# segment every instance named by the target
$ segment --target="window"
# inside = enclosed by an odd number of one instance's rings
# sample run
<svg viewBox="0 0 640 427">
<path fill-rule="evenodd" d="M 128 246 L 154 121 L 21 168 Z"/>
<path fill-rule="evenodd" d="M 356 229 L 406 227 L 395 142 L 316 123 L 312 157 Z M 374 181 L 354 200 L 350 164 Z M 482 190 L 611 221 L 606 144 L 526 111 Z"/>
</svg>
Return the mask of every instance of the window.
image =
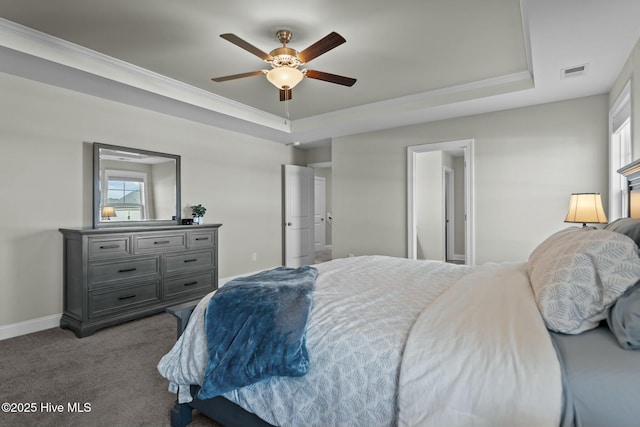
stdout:
<svg viewBox="0 0 640 427">
<path fill-rule="evenodd" d="M 113 206 L 116 214 L 115 217 L 110 218 L 111 221 L 140 220 L 146 219 L 146 190 L 147 174 L 138 172 L 107 170 L 105 172 L 106 189 L 107 189 L 103 206 Z"/>
<path fill-rule="evenodd" d="M 610 184 L 609 211 L 609 223 L 619 218 L 627 216 L 628 209 L 627 190 L 627 183 L 625 178 L 617 172 L 619 168 L 631 162 L 632 158 L 631 145 L 631 98 L 630 85 L 627 84 L 620 95 L 610 112 L 610 127 L 611 131 L 610 140 L 610 175 L 609 180 Z"/>
</svg>

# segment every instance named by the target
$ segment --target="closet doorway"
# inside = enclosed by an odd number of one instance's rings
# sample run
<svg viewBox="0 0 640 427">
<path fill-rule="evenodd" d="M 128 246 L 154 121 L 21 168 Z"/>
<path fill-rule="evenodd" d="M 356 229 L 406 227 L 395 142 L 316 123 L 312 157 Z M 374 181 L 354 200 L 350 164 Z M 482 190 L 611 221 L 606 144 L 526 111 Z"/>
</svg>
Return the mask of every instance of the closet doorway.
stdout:
<svg viewBox="0 0 640 427">
<path fill-rule="evenodd" d="M 407 186 L 408 190 L 407 205 L 408 218 L 407 225 L 408 259 L 432 259 L 473 265 L 475 261 L 474 251 L 473 178 L 473 139 L 427 144 L 408 147 Z"/>
<path fill-rule="evenodd" d="M 315 199 L 314 207 L 315 213 L 315 237 L 314 241 L 315 257 L 315 263 L 319 263 L 328 261 L 332 259 L 332 217 L 331 213 L 332 209 L 332 162 L 319 162 L 306 165 L 314 169 L 315 181 L 315 187 L 314 191 Z"/>
</svg>

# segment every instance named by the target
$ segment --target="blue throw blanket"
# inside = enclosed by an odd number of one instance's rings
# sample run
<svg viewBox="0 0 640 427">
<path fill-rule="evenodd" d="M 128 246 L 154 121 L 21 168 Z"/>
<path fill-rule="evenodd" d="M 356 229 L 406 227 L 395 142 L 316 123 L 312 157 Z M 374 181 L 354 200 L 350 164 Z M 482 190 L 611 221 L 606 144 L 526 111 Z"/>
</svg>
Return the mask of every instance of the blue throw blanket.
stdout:
<svg viewBox="0 0 640 427">
<path fill-rule="evenodd" d="M 205 325 L 209 355 L 203 383 L 198 396 L 203 399 L 213 397 L 273 376 L 304 376 L 309 370 L 309 361 L 306 346 L 306 326 L 311 306 L 317 270 L 308 265 L 296 269 L 280 267 L 250 276 L 232 280 L 216 292 L 210 301 L 206 312 Z"/>
</svg>

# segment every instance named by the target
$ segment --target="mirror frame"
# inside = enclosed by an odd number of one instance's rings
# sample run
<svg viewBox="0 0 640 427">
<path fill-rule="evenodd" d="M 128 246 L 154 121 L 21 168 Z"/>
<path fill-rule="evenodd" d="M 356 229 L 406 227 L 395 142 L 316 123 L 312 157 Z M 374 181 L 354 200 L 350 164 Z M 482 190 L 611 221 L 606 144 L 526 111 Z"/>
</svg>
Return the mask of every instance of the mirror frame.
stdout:
<svg viewBox="0 0 640 427">
<path fill-rule="evenodd" d="M 170 154 L 134 148 L 93 142 L 93 228 L 120 227 L 159 226 L 168 225 L 177 225 L 181 224 L 181 181 L 180 177 L 181 167 L 180 163 L 181 159 L 179 155 Z M 157 220 L 129 221 L 123 222 L 119 221 L 113 222 L 101 221 L 101 203 L 100 184 L 101 180 L 100 171 L 100 149 L 115 150 L 160 157 L 164 157 L 175 160 L 176 172 L 176 181 L 175 220 Z"/>
</svg>

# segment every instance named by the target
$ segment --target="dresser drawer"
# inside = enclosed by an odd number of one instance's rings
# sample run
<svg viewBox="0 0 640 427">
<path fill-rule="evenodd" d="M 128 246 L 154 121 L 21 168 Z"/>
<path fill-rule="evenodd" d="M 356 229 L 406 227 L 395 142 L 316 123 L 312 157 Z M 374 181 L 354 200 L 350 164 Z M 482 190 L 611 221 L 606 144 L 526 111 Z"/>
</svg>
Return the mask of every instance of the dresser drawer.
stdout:
<svg viewBox="0 0 640 427">
<path fill-rule="evenodd" d="M 160 252 L 186 249 L 186 232 L 178 232 L 176 233 L 133 235 L 134 253 L 138 254 L 139 253 Z"/>
<path fill-rule="evenodd" d="M 137 258 L 129 260 L 122 260 L 107 262 L 95 262 L 89 263 L 88 278 L 89 289 L 97 286 L 127 279 L 131 279 L 152 276 L 159 277 L 160 273 L 160 261 L 159 256 L 152 256 L 154 257 Z"/>
<path fill-rule="evenodd" d="M 113 235 L 108 237 L 88 238 L 88 255 L 89 259 L 124 256 L 130 255 L 130 241 L 131 243 L 130 235 Z"/>
<path fill-rule="evenodd" d="M 214 290 L 214 276 L 212 272 L 209 272 L 200 274 L 184 276 L 167 279 L 164 282 L 164 298 L 171 298 L 190 293 L 203 291 L 206 289 Z"/>
<path fill-rule="evenodd" d="M 159 284 L 159 280 L 154 281 L 132 286 L 117 289 L 101 290 L 97 290 L 90 293 L 89 302 L 89 318 L 97 317 L 108 314 L 120 311 L 125 311 L 133 307 L 131 306 L 152 304 L 160 301 Z"/>
<path fill-rule="evenodd" d="M 165 255 L 164 274 L 171 273 L 186 272 L 192 270 L 209 268 L 207 269 L 213 269 L 213 253 L 212 249 L 207 251 L 197 251 L 172 255 Z"/>
<path fill-rule="evenodd" d="M 196 248 L 214 247 L 215 243 L 215 236 L 213 230 L 205 230 L 203 231 L 193 231 L 188 233 L 189 239 L 189 247 L 193 249 Z"/>
</svg>

